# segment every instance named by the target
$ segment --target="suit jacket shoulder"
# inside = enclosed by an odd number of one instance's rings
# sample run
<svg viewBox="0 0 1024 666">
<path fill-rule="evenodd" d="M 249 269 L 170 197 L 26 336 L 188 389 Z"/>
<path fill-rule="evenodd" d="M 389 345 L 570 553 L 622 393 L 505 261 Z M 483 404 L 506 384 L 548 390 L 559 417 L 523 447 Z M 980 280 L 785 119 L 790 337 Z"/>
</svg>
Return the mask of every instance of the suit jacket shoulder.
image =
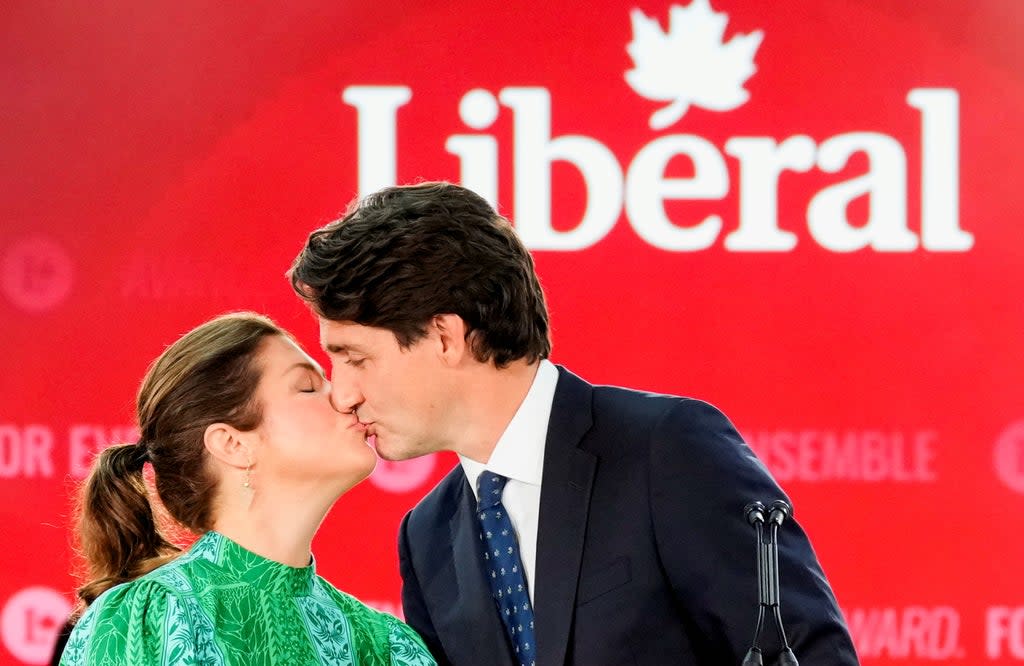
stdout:
<svg viewBox="0 0 1024 666">
<path fill-rule="evenodd" d="M 626 455 L 635 456 L 642 450 L 648 450 L 656 442 L 665 440 L 680 447 L 685 442 L 692 446 L 703 446 L 709 443 L 708 437 L 687 437 L 687 434 L 719 435 L 727 433 L 732 443 L 743 444 L 732 424 L 722 411 L 708 402 L 690 397 L 640 391 L 616 386 L 596 385 L 593 389 L 592 400 L 593 430 L 581 445 L 597 453 L 614 458 Z M 716 443 L 711 437 L 712 446 Z"/>
<path fill-rule="evenodd" d="M 446 524 L 450 520 L 456 509 L 463 493 L 468 489 L 466 478 L 461 466 L 457 463 L 448 474 L 439 481 L 408 513 L 408 528 L 411 534 L 434 531 L 439 525 Z"/>
</svg>

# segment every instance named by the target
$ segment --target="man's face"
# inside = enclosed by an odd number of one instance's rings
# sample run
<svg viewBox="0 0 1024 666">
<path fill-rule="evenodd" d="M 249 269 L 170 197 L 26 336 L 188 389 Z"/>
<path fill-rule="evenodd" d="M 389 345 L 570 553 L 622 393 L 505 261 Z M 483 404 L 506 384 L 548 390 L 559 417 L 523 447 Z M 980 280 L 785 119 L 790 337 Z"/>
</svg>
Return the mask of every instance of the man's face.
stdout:
<svg viewBox="0 0 1024 666">
<path fill-rule="evenodd" d="M 448 409 L 445 398 L 443 366 L 435 330 L 404 350 L 390 330 L 347 322 L 340 322 L 319 318 L 320 340 L 331 361 L 332 402 L 338 411 L 355 410 L 360 421 L 366 426 L 367 437 L 383 459 L 402 460 L 432 453 L 449 447 L 444 428 Z"/>
</svg>

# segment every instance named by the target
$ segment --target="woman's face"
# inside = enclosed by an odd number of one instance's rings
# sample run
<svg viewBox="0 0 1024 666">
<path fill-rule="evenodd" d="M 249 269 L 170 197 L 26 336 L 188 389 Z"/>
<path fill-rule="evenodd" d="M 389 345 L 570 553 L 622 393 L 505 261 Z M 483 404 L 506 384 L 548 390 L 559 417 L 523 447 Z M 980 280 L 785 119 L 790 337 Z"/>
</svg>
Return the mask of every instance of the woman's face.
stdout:
<svg viewBox="0 0 1024 666">
<path fill-rule="evenodd" d="M 254 452 L 251 480 L 255 488 L 271 483 L 295 486 L 325 486 L 339 493 L 346 491 L 371 473 L 377 462 L 376 452 L 367 444 L 364 430 L 355 414 L 335 411 L 330 399 L 331 388 L 318 364 L 288 338 L 276 334 L 265 339 L 258 360 L 263 370 L 256 396 L 262 406 L 263 420 L 257 431 L 259 438 L 258 449 Z"/>
</svg>

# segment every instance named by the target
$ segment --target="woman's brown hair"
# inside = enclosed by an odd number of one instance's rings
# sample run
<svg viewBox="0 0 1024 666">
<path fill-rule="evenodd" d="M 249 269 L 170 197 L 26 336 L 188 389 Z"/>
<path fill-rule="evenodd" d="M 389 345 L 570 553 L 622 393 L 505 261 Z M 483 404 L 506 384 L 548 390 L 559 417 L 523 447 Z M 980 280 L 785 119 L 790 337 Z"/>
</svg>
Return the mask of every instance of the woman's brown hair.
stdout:
<svg viewBox="0 0 1024 666">
<path fill-rule="evenodd" d="M 87 582 L 77 591 L 80 598 L 87 605 L 112 586 L 135 579 L 175 557 L 181 550 L 170 541 L 156 518 L 143 473 L 145 462 L 152 464 L 157 494 L 168 514 L 181 525 L 199 535 L 212 528 L 212 508 L 217 481 L 209 468 L 204 443 L 205 428 L 214 423 L 225 423 L 245 432 L 256 428 L 263 418 L 255 394 L 262 370 L 256 360 L 264 338 L 274 335 L 288 335 L 268 318 L 252 313 L 233 313 L 217 317 L 193 329 L 167 348 L 149 367 L 136 399 L 140 442 L 110 446 L 99 454 L 81 492 L 78 528 L 80 544 L 88 566 Z"/>
</svg>

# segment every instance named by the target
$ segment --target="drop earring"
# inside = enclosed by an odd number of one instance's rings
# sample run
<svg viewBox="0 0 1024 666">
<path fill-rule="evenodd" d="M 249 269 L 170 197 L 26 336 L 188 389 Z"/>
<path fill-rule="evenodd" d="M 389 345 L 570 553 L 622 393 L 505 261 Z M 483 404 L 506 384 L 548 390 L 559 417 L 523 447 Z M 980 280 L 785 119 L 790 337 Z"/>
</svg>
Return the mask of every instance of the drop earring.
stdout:
<svg viewBox="0 0 1024 666">
<path fill-rule="evenodd" d="M 252 464 L 250 460 L 245 470 L 245 474 L 244 478 L 243 487 L 250 490 L 252 489 L 251 480 L 251 472 Z"/>
</svg>

